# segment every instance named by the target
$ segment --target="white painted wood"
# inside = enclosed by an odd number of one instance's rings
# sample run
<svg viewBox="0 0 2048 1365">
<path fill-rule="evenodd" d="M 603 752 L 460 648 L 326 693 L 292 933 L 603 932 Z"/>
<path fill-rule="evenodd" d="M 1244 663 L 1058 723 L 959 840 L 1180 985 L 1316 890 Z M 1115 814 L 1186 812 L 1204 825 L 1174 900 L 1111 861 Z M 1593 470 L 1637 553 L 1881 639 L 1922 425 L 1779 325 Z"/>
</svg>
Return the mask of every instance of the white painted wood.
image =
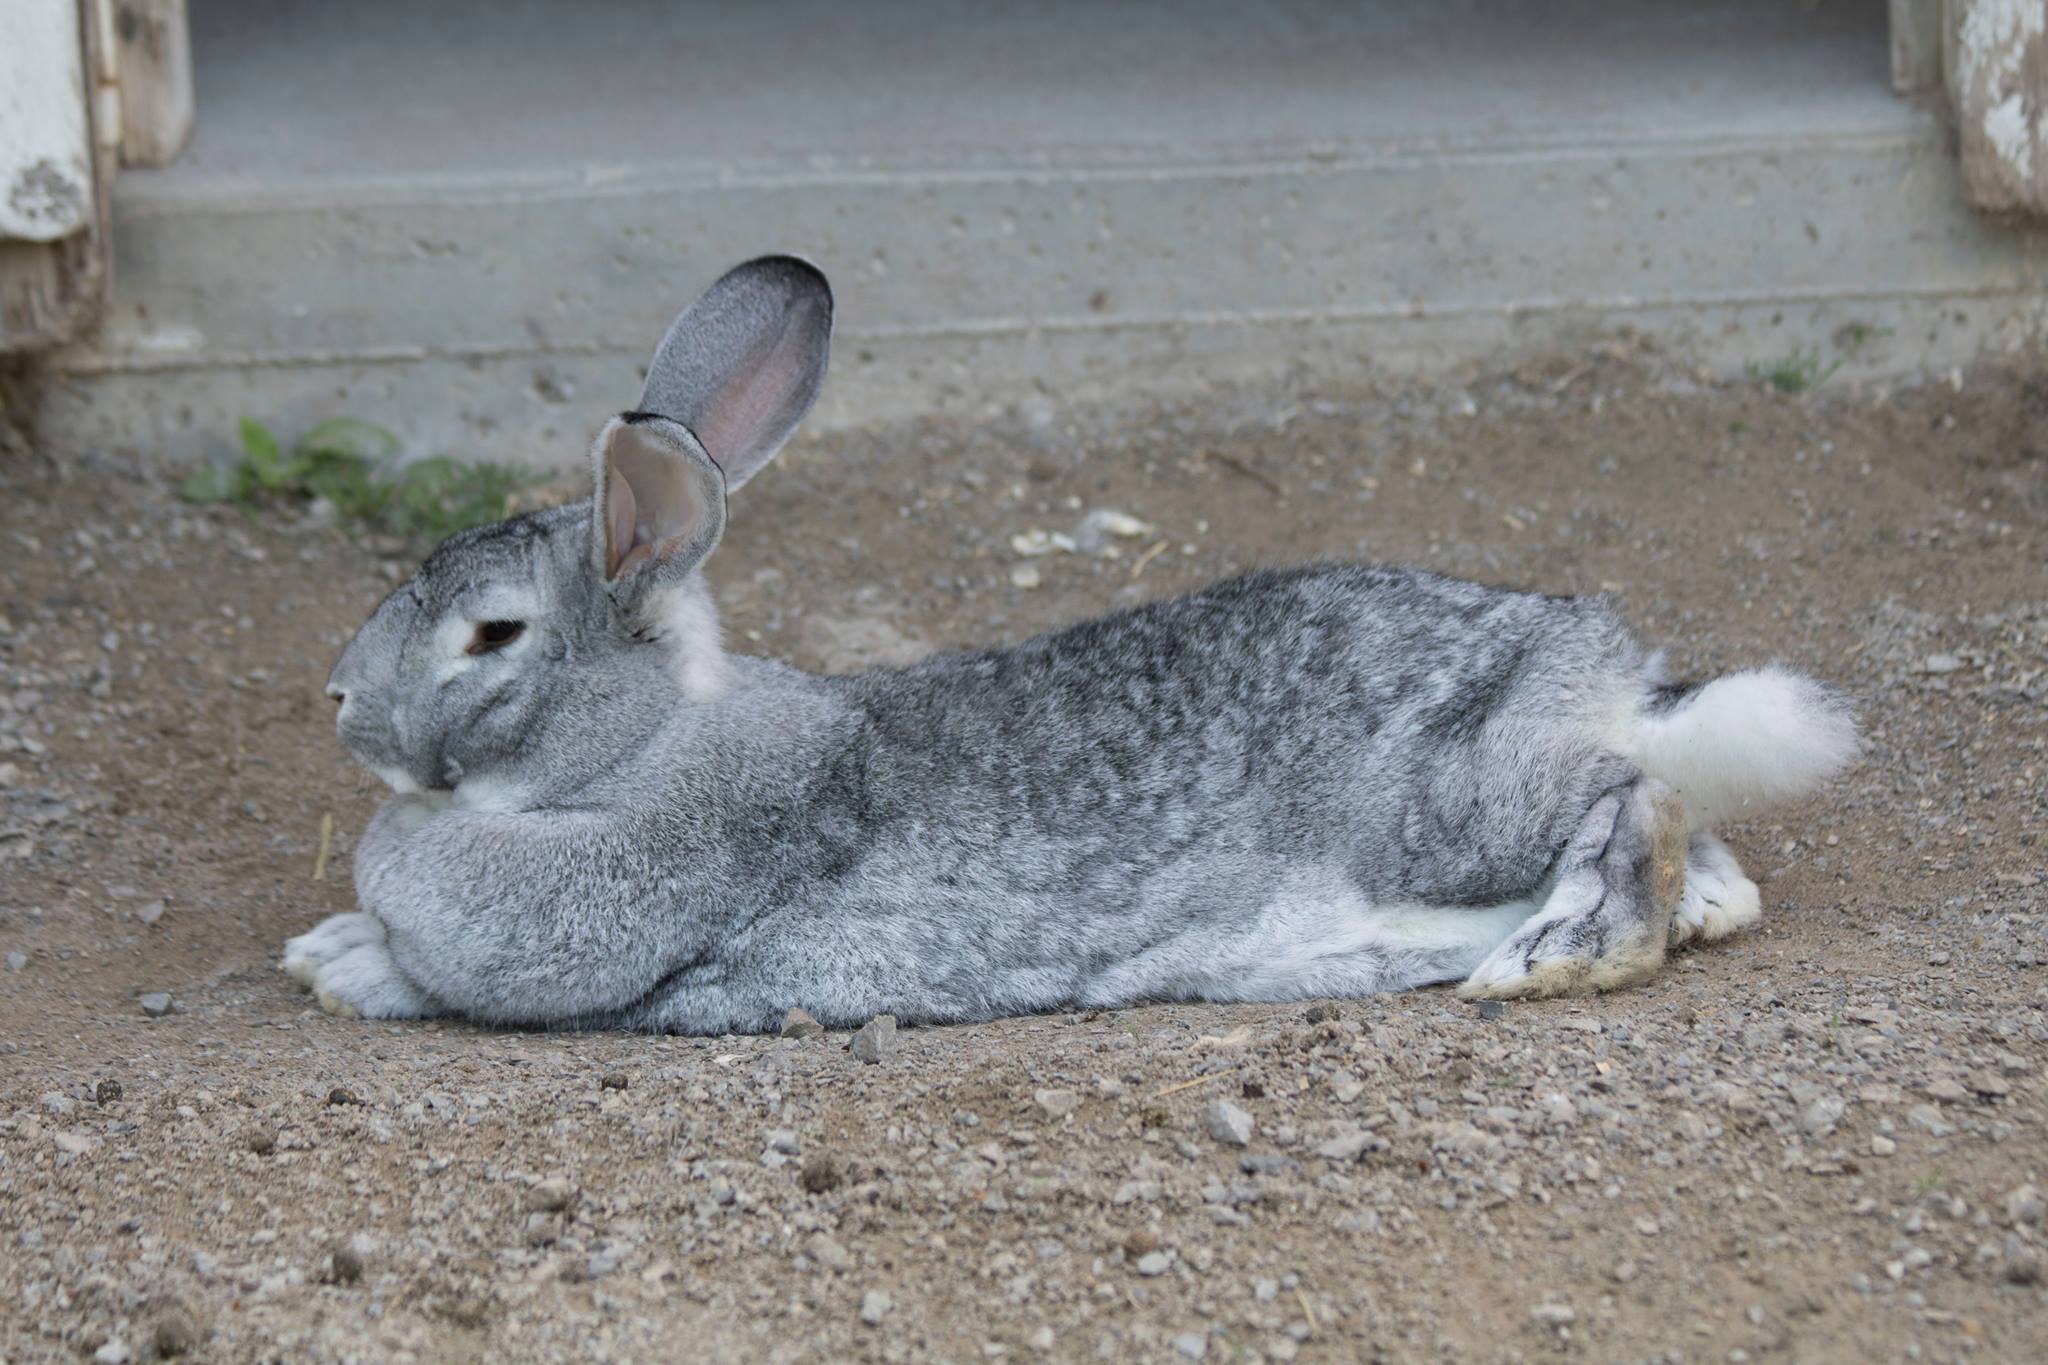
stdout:
<svg viewBox="0 0 2048 1365">
<path fill-rule="evenodd" d="M 1978 208 L 2048 213 L 2048 0 L 1948 0 L 1949 30 L 1946 36 L 1946 78 L 1955 111 L 1964 190 L 1969 201 Z"/>
<path fill-rule="evenodd" d="M 76 338 L 102 315 L 109 288 L 109 186 L 119 148 L 119 97 L 109 44 L 111 16 L 108 0 L 0 0 L 0 175 L 0 353 L 47 348 Z"/>
<path fill-rule="evenodd" d="M 87 228 L 93 220 L 95 203 L 92 144 L 81 21 L 77 0 L 7 0 L 6 41 L 0 41 L 0 237 L 50 243 Z"/>
</svg>

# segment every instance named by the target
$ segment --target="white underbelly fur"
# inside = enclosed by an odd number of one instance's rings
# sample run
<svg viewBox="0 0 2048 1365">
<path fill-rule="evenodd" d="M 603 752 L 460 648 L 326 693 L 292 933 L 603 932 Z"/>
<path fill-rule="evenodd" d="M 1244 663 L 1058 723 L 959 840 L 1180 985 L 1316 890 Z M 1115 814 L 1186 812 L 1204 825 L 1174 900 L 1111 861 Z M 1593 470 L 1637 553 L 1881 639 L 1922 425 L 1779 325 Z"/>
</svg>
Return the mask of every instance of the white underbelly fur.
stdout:
<svg viewBox="0 0 2048 1365">
<path fill-rule="evenodd" d="M 1112 1004 L 1150 998 L 1254 1001 L 1361 995 L 1461 979 L 1535 912 L 1541 902 L 1533 897 L 1488 907 L 1431 906 L 1405 902 L 1374 906 L 1343 876 L 1321 872 L 1296 874 L 1240 924 L 1219 934 L 1214 924 L 1171 940 L 1107 971 L 1089 986 L 1090 1003 Z"/>
</svg>

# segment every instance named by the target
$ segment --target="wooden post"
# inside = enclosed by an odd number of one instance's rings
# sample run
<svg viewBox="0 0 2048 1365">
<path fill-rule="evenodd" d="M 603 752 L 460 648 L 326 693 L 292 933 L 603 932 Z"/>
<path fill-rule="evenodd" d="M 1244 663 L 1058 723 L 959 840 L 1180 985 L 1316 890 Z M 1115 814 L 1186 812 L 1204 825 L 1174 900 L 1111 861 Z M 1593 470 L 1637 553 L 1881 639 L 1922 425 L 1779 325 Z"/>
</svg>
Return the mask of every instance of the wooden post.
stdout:
<svg viewBox="0 0 2048 1365">
<path fill-rule="evenodd" d="M 191 133 L 194 111 L 189 31 L 186 0 L 114 0 L 113 26 L 117 45 L 121 106 L 121 163 L 135 168 L 169 164 L 183 148 Z"/>
<path fill-rule="evenodd" d="M 10 7 L 5 50 L 0 50 L 0 82 L 13 99 L 12 118 L 0 126 L 0 179 L 8 182 L 7 209 L 0 213 L 0 353 L 44 347 L 66 341 L 97 319 L 109 288 L 107 193 L 118 129 L 107 129 L 109 115 L 118 122 L 118 100 L 107 59 L 104 0 L 16 0 Z"/>
<path fill-rule="evenodd" d="M 1938 88 L 1942 79 L 1942 40 L 1943 0 L 1889 0 L 1889 14 L 1892 86 L 1896 93 L 1909 94 Z"/>
<path fill-rule="evenodd" d="M 2048 213 L 2048 0 L 1948 0 L 1944 39 L 1945 79 L 1956 117 L 1963 186 L 1966 197 L 1978 208 Z"/>
</svg>

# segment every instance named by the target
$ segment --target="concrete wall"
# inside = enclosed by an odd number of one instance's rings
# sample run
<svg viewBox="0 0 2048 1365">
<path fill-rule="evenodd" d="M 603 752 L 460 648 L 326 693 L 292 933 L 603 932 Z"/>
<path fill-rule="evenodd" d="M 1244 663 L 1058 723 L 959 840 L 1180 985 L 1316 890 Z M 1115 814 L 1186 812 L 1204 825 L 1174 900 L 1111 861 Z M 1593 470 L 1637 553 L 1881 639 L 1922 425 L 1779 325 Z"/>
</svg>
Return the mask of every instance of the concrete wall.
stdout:
<svg viewBox="0 0 2048 1365">
<path fill-rule="evenodd" d="M 839 288 L 841 339 L 817 421 L 856 424 L 926 411 L 1165 394 L 1236 380 L 1428 370 L 1633 328 L 1701 364 L 1731 371 L 1810 347 L 1856 375 L 1950 367 L 1984 351 L 2038 344 L 2048 326 L 2048 235 L 1971 213 L 1937 113 L 1893 96 L 1883 7 L 1727 3 L 1052 5 L 970 22 L 934 0 L 859 7 L 530 6 L 509 11 L 453 0 L 429 7 L 274 5 L 259 22 L 224 2 L 195 15 L 199 133 L 176 167 L 124 177 L 116 192 L 116 308 L 103 334 L 54 358 L 47 417 L 79 437 L 179 460 L 221 445 L 244 413 L 290 432 L 342 413 L 390 425 L 413 449 L 549 462 L 573 460 L 598 419 L 636 396 L 639 366 L 671 315 L 731 262 L 768 249 L 818 258 Z"/>
</svg>

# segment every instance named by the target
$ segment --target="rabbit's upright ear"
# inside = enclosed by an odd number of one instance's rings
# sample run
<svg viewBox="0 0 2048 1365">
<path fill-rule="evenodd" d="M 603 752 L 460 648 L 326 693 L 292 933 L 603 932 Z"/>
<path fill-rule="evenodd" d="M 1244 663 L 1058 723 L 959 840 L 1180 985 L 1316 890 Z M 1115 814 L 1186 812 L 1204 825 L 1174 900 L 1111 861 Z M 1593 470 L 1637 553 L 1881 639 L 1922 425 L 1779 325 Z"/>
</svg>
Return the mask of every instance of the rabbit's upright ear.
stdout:
<svg viewBox="0 0 2048 1365">
<path fill-rule="evenodd" d="M 666 589 L 682 583 L 717 545 L 726 519 L 724 478 L 688 427 L 662 416 L 636 412 L 612 419 L 600 433 L 593 451 L 595 486 L 592 504 L 592 568 L 600 575 L 623 620 L 634 630 L 642 629 L 660 613 L 655 599 Z"/>
<path fill-rule="evenodd" d="M 826 371 L 833 314 L 832 292 L 823 274 L 808 262 L 792 256 L 767 256 L 742 264 L 723 276 L 673 322 L 650 363 L 640 409 L 679 421 L 691 430 L 723 471 L 727 488 L 736 489 L 768 462 L 811 408 Z"/>
</svg>

